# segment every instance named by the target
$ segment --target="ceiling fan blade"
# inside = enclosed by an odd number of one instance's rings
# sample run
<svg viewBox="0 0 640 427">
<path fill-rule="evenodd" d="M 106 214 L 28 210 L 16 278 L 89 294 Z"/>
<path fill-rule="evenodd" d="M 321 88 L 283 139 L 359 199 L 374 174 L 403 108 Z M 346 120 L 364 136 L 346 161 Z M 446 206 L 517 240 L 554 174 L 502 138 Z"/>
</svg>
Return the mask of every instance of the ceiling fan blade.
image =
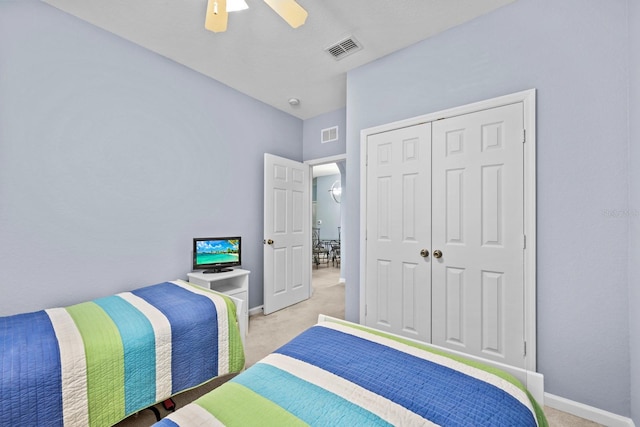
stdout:
<svg viewBox="0 0 640 427">
<path fill-rule="evenodd" d="M 267 4 L 287 22 L 291 27 L 296 28 L 304 24 L 308 15 L 307 11 L 303 8 L 294 0 L 264 0 Z"/>
<path fill-rule="evenodd" d="M 208 0 L 205 23 L 205 28 L 210 31 L 217 32 L 224 32 L 227 28 L 228 14 L 226 6 L 226 0 Z"/>
</svg>

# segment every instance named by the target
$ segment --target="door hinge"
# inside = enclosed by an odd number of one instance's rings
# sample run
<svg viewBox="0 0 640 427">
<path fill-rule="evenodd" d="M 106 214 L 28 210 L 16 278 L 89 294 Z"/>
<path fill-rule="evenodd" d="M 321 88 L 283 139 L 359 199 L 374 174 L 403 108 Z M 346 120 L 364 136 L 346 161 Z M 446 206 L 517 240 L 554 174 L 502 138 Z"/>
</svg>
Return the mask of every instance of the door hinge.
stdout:
<svg viewBox="0 0 640 427">
<path fill-rule="evenodd" d="M 524 347 L 523 356 L 526 356 L 527 352 L 526 341 L 524 341 Z"/>
<path fill-rule="evenodd" d="M 365 304 L 365 312 L 364 314 L 366 318 L 368 311 L 368 306 L 369 305 Z"/>
<path fill-rule="evenodd" d="M 523 235 L 523 249 L 526 249 L 526 235 Z"/>
<path fill-rule="evenodd" d="M 522 142 L 525 143 L 526 143 L 526 129 L 523 129 L 522 132 Z"/>
</svg>

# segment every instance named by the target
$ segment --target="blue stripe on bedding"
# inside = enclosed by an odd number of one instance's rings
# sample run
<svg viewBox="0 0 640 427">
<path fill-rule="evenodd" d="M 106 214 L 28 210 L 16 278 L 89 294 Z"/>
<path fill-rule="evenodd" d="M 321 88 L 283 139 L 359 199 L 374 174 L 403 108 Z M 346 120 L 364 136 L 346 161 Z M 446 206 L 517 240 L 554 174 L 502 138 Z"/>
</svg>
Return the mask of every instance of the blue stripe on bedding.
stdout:
<svg viewBox="0 0 640 427">
<path fill-rule="evenodd" d="M 150 287 L 142 288 L 131 292 L 154 306 L 165 315 L 171 324 L 172 342 L 172 393 L 196 386 L 209 379 L 218 375 L 218 325 L 216 308 L 213 302 L 208 298 L 194 293 L 177 285 L 167 282 Z M 195 317 L 204 321 L 195 324 L 191 321 Z M 197 363 L 202 360 L 208 363 Z"/>
<path fill-rule="evenodd" d="M 124 357 L 125 413 L 129 414 L 140 408 L 156 403 L 156 366 L 155 335 L 151 324 L 145 315 L 123 299 L 117 296 L 104 297 L 93 301 L 102 308 L 111 318 L 116 325 L 120 334 L 124 350 Z"/>
<path fill-rule="evenodd" d="M 341 425 L 356 426 L 391 426 L 376 415 L 355 404 L 318 386 L 312 384 L 282 370 L 270 365 L 258 363 L 248 370 L 231 380 L 244 386 L 275 403 L 298 418 L 313 426 L 333 426 L 338 418 Z M 322 405 L 316 405 L 318 401 L 322 401 Z"/>
<path fill-rule="evenodd" d="M 494 386 L 447 367 L 424 360 L 389 347 L 331 329 L 315 326 L 275 351 L 317 366 L 346 379 L 403 406 L 440 426 L 483 426 L 504 425 L 535 426 L 536 422 L 530 410 L 509 394 Z M 366 355 L 376 354 L 375 358 Z"/>
<path fill-rule="evenodd" d="M 167 418 L 163 418 L 162 420 L 154 424 L 154 427 L 160 427 L 164 426 L 173 427 L 180 427 L 179 424 L 178 424 L 171 420 Z"/>
<path fill-rule="evenodd" d="M 61 365 L 58 342 L 52 324 L 45 311 L 4 317 L 0 317 L 0 336 L 4 337 L 0 344 L 1 363 L 0 372 L 2 378 L 10 378 L 10 381 L 0 381 L 0 395 L 6 404 L 2 408 L 2 412 L 0 424 L 9 426 L 24 425 L 47 425 L 51 426 L 62 425 Z M 32 408 L 45 407 L 49 409 L 45 414 L 31 409 L 26 415 L 23 410 L 24 407 Z"/>
</svg>

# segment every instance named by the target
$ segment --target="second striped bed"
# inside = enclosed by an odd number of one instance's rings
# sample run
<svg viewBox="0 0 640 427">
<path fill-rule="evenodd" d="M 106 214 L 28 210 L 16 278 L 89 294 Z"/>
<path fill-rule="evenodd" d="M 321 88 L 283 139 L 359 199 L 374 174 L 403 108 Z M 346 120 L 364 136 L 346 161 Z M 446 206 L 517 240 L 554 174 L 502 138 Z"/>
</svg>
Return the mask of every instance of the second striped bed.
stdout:
<svg viewBox="0 0 640 427">
<path fill-rule="evenodd" d="M 344 322 L 324 321 L 306 331 L 232 380 L 161 421 L 158 426 L 185 427 L 200 425 L 249 426 L 388 426 L 392 425 L 423 426 L 547 426 L 541 410 L 518 380 L 505 373 L 438 352 L 431 351 L 428 347 Z"/>
</svg>

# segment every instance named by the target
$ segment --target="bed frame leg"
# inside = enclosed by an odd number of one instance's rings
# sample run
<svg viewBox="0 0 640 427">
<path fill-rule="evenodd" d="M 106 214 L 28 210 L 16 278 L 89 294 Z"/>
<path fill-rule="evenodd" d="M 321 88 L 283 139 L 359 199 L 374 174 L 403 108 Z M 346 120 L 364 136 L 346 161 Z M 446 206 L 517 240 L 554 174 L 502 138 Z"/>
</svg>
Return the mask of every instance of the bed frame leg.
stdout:
<svg viewBox="0 0 640 427">
<path fill-rule="evenodd" d="M 166 399 L 163 403 L 164 408 L 168 411 L 174 412 L 176 408 L 176 405 L 172 398 Z"/>
<path fill-rule="evenodd" d="M 151 410 L 154 414 L 156 418 L 156 421 L 161 421 L 161 417 L 160 413 L 156 407 L 155 406 L 151 406 L 147 408 L 145 408 Z"/>
</svg>

